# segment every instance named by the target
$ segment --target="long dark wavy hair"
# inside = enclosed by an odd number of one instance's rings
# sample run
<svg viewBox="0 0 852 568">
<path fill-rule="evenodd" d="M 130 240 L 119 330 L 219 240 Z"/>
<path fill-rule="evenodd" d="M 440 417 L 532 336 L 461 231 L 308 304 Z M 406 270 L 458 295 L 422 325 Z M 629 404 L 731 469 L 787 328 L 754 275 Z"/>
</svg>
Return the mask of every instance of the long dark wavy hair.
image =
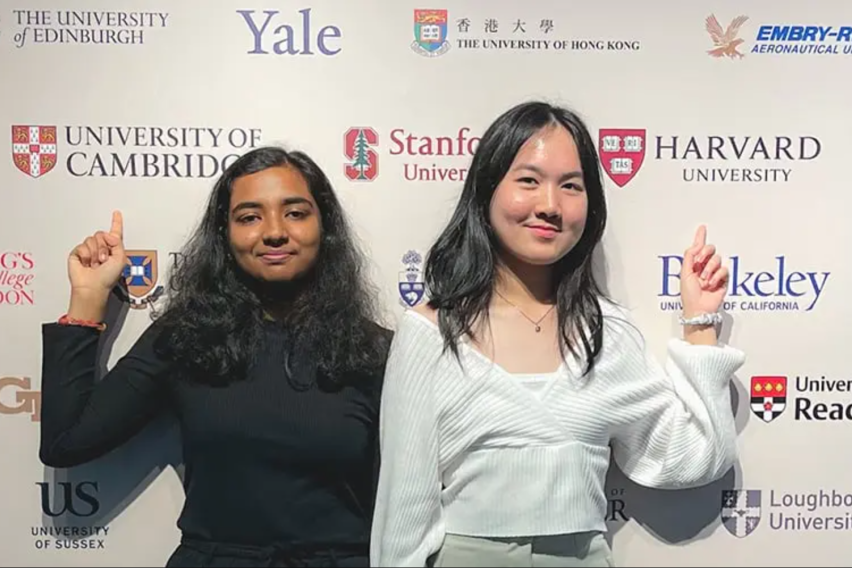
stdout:
<svg viewBox="0 0 852 568">
<path fill-rule="evenodd" d="M 445 347 L 459 359 L 457 342 L 462 335 L 474 337 L 473 326 L 482 315 L 486 319 L 496 280 L 500 246 L 490 222 L 489 208 L 495 190 L 508 171 L 519 150 L 529 138 L 545 127 L 562 126 L 572 135 L 578 149 L 588 200 L 588 211 L 584 232 L 575 247 L 554 265 L 554 282 L 560 338 L 559 344 L 563 358 L 569 352 L 576 357 L 585 356 L 587 373 L 591 370 L 602 347 L 603 317 L 599 297 L 606 297 L 592 271 L 592 255 L 604 232 L 607 212 L 596 146 L 583 120 L 570 110 L 537 101 L 521 103 L 506 111 L 491 124 L 482 137 L 474 156 L 459 200 L 451 219 L 427 255 L 424 274 L 432 308 L 438 310 L 438 321 Z"/>
<path fill-rule="evenodd" d="M 280 322 L 289 332 L 289 353 L 298 349 L 310 354 L 319 378 L 341 385 L 366 374 L 374 374 L 384 366 L 388 340 L 387 332 L 379 326 L 380 316 L 376 301 L 377 296 L 366 276 L 366 264 L 329 180 L 317 164 L 305 153 L 274 147 L 261 147 L 246 153 L 225 170 L 213 187 L 203 218 L 183 249 L 182 260 L 170 276 L 171 292 L 166 308 L 155 318 L 165 331 L 159 348 L 193 379 L 218 383 L 243 378 L 264 343 L 262 338 L 265 325 L 269 325 L 257 283 L 238 266 L 231 252 L 228 227 L 230 201 L 233 184 L 238 178 L 274 167 L 287 166 L 301 172 L 318 207 L 321 219 L 321 241 L 315 265 L 299 284 L 272 288 L 273 293 L 292 294 L 285 320 Z"/>
</svg>

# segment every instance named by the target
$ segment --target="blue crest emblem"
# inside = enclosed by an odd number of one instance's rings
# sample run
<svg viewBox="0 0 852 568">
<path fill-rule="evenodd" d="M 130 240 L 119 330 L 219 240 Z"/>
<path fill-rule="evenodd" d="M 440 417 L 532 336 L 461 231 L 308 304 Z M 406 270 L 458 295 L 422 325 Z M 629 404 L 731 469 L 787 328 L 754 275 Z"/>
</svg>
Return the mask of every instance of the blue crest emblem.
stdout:
<svg viewBox="0 0 852 568">
<path fill-rule="evenodd" d="M 126 286 L 126 295 L 125 299 L 132 309 L 140 309 L 154 303 L 164 293 L 164 287 L 158 284 L 158 256 L 156 250 L 127 250 L 126 255 L 126 264 L 122 275 Z"/>
<path fill-rule="evenodd" d="M 414 33 L 415 39 L 411 46 L 415 52 L 428 57 L 435 57 L 445 54 L 451 46 L 447 40 L 448 34 L 448 10 L 416 9 L 414 13 Z"/>
<path fill-rule="evenodd" d="M 751 534 L 758 527 L 761 517 L 761 490 L 746 490 L 741 489 L 737 490 L 722 490 L 721 517 L 722 523 L 729 533 L 739 538 L 743 538 Z"/>
<path fill-rule="evenodd" d="M 399 294 L 404 306 L 411 308 L 419 304 L 423 299 L 425 291 L 425 284 L 421 268 L 422 260 L 422 256 L 416 251 L 410 250 L 403 255 L 402 261 L 406 268 L 399 273 L 398 286 Z"/>
</svg>

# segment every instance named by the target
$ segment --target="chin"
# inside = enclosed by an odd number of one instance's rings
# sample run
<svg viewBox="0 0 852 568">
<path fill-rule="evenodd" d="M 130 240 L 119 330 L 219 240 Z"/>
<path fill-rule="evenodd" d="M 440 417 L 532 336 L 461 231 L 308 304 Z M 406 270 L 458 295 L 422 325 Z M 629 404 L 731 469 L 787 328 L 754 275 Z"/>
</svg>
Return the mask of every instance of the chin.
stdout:
<svg viewBox="0 0 852 568">
<path fill-rule="evenodd" d="M 541 250 L 512 251 L 514 256 L 525 263 L 536 266 L 547 266 L 555 264 L 569 254 L 571 249 L 563 251 Z"/>
</svg>

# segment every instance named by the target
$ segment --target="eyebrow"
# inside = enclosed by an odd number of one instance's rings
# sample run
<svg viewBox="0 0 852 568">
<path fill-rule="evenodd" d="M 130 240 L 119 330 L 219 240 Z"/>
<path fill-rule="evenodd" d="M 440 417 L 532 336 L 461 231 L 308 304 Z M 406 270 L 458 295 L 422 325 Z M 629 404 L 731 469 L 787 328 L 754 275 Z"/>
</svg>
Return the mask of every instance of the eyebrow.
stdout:
<svg viewBox="0 0 852 568">
<path fill-rule="evenodd" d="M 539 175 L 543 177 L 546 175 L 543 170 L 536 166 L 531 164 L 521 164 L 512 169 L 513 171 L 522 170 L 528 170 L 534 172 Z M 560 177 L 560 183 L 571 179 L 578 178 L 582 179 L 582 173 L 579 171 L 573 171 L 562 174 Z"/>
<path fill-rule="evenodd" d="M 259 209 L 263 207 L 259 202 L 245 201 L 238 204 L 233 208 L 232 213 L 236 213 L 243 210 L 252 209 Z M 286 206 L 298 204 L 306 204 L 313 208 L 313 203 L 305 197 L 290 197 L 282 200 L 282 204 Z"/>
</svg>

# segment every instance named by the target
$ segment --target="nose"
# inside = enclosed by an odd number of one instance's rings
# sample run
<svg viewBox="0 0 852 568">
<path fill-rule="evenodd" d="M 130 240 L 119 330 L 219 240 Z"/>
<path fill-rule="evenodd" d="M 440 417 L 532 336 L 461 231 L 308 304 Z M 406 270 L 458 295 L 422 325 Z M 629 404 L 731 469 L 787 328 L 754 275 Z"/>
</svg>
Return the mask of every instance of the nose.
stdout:
<svg viewBox="0 0 852 568">
<path fill-rule="evenodd" d="M 539 186 L 539 194 L 536 206 L 536 212 L 538 216 L 544 217 L 550 219 L 556 219 L 561 216 L 560 197 L 560 188 L 552 183 L 544 183 Z"/>
<path fill-rule="evenodd" d="M 262 235 L 264 243 L 268 245 L 277 246 L 286 243 L 289 239 L 284 221 L 276 216 L 269 216 L 264 222 Z"/>
</svg>

